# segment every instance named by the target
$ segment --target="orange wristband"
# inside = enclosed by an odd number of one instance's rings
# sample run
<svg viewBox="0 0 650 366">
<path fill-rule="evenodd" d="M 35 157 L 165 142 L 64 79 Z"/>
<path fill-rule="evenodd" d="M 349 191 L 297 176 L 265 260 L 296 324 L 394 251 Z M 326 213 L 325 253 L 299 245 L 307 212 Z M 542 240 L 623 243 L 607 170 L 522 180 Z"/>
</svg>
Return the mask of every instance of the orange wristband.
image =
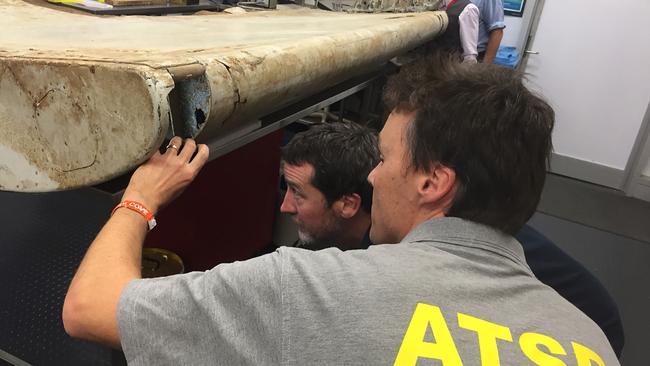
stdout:
<svg viewBox="0 0 650 366">
<path fill-rule="evenodd" d="M 138 202 L 126 200 L 119 203 L 111 212 L 111 217 L 117 209 L 124 207 L 134 211 L 138 213 L 144 217 L 147 222 L 149 230 L 152 230 L 157 224 L 153 213 L 146 208 L 145 206 Z"/>
</svg>

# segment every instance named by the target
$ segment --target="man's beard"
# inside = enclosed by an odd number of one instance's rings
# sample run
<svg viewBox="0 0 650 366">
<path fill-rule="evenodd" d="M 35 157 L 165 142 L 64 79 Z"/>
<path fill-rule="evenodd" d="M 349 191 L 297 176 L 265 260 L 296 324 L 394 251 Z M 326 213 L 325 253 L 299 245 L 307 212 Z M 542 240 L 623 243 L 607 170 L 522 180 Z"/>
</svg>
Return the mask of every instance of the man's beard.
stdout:
<svg viewBox="0 0 650 366">
<path fill-rule="evenodd" d="M 298 229 L 298 237 L 297 246 L 302 247 L 308 246 L 310 243 L 314 242 L 314 238 L 309 234 L 305 232 L 300 229 Z"/>
<path fill-rule="evenodd" d="M 329 217 L 322 227 L 320 231 L 316 233 L 308 233 L 298 228 L 298 235 L 299 239 L 296 245 L 298 247 L 313 250 L 319 250 L 331 247 L 335 247 L 340 244 L 338 239 L 342 233 L 342 224 L 340 220 L 334 217 Z"/>
</svg>

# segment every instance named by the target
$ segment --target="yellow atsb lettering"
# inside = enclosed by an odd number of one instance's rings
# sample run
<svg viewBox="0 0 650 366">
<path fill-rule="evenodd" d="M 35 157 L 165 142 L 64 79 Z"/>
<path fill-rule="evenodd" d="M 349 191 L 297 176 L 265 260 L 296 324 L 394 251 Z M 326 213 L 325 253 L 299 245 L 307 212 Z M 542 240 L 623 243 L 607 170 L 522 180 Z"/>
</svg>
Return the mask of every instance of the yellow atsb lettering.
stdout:
<svg viewBox="0 0 650 366">
<path fill-rule="evenodd" d="M 571 341 L 576 358 L 577 366 L 593 366 L 592 361 L 594 361 L 597 366 L 605 366 L 604 362 L 600 356 L 592 350 L 580 344 Z"/>
<path fill-rule="evenodd" d="M 559 359 L 542 352 L 538 347 L 538 345 L 542 345 L 546 347 L 550 353 L 557 355 L 566 355 L 566 352 L 559 342 L 548 336 L 542 334 L 530 332 L 526 332 L 521 335 L 519 339 L 519 344 L 522 351 L 530 360 L 541 366 L 566 366 L 566 363 Z"/>
<path fill-rule="evenodd" d="M 482 365 L 487 366 L 499 366 L 500 364 L 498 348 L 497 343 L 497 339 L 500 339 L 512 342 L 512 336 L 509 328 L 468 315 L 462 313 L 458 313 L 458 321 L 459 327 L 477 332 L 477 333 Z"/>
<path fill-rule="evenodd" d="M 462 362 L 455 345 L 449 330 L 439 308 L 435 306 L 421 303 L 418 303 L 412 317 L 406 332 L 394 363 L 395 366 L 412 365 L 416 365 L 417 361 L 419 357 L 441 360 L 444 366 L 462 366 Z M 435 338 L 435 343 L 424 341 L 425 334 L 429 325 Z"/>
</svg>

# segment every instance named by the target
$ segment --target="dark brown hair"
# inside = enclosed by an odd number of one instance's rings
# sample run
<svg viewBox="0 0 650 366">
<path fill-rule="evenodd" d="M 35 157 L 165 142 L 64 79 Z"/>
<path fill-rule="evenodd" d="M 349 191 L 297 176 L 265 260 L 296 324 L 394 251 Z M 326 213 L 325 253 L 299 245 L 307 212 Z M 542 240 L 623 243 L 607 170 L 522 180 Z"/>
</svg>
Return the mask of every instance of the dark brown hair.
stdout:
<svg viewBox="0 0 650 366">
<path fill-rule="evenodd" d="M 546 102 L 529 91 L 523 84 L 521 73 L 498 66 L 481 64 L 475 65 L 461 64 L 447 55 L 437 54 L 422 61 L 406 66 L 389 80 L 384 96 L 385 101 L 391 110 L 415 112 L 417 117 L 409 125 L 408 138 L 411 169 L 430 172 L 438 163 L 455 170 L 459 185 L 457 194 L 447 215 L 466 219 L 485 224 L 511 234 L 516 233 L 535 211 L 543 188 L 549 156 L 552 148 L 551 135 L 554 123 L 554 112 Z"/>
<path fill-rule="evenodd" d="M 283 148 L 282 153 L 283 160 L 288 164 L 297 165 L 308 163 L 314 167 L 314 175 L 311 183 L 322 192 L 330 205 L 343 196 L 355 193 L 360 194 L 362 207 L 367 213 L 371 213 L 372 189 L 367 180 L 368 173 L 379 163 L 379 155 L 376 131 L 354 123 L 335 123 L 318 124 L 306 131 L 298 134 Z"/>
</svg>

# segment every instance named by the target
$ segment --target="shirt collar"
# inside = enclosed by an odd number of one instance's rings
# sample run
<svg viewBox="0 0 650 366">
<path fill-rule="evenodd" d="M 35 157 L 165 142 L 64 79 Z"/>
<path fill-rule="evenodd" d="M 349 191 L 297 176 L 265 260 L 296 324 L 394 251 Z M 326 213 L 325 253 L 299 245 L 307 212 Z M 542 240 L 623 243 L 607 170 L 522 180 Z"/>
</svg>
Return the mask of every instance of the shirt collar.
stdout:
<svg viewBox="0 0 650 366">
<path fill-rule="evenodd" d="M 425 242 L 437 242 L 437 241 L 487 250 L 509 258 L 519 263 L 524 264 L 527 268 L 527 264 L 522 246 L 515 238 L 510 235 L 488 226 L 463 219 L 454 217 L 444 217 L 431 219 L 424 222 L 408 233 L 401 243 Z"/>
</svg>

